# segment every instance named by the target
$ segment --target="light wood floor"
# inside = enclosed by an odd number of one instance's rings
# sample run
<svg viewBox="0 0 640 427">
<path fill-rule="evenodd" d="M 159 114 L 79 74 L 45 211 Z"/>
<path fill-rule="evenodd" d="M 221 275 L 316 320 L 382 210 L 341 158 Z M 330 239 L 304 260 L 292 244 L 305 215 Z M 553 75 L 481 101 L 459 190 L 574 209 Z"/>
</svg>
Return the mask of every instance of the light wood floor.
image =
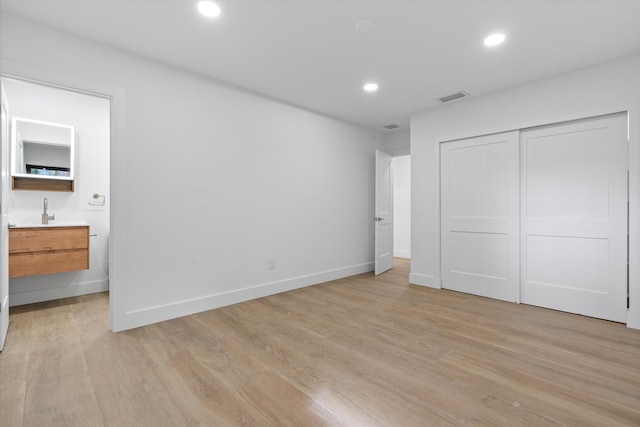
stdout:
<svg viewBox="0 0 640 427">
<path fill-rule="evenodd" d="M 379 277 L 365 274 L 115 334 L 108 331 L 108 295 L 104 293 L 11 309 L 10 329 L 5 350 L 0 355 L 0 426 L 101 426 L 196 426 L 316 426 L 545 425 L 640 425 L 640 332 L 618 324 L 529 306 L 512 304 L 453 292 L 407 285 L 408 262 L 397 259 L 395 269 Z"/>
</svg>

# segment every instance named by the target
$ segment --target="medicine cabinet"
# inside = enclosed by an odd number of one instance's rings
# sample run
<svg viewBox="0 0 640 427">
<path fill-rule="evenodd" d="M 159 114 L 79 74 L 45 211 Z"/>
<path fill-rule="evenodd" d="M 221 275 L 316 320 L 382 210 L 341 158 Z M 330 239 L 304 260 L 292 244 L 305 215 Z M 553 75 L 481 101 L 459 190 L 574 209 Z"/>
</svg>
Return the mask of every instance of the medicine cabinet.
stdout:
<svg viewBox="0 0 640 427">
<path fill-rule="evenodd" d="M 74 168 L 75 130 L 73 126 L 15 117 L 12 120 L 11 170 L 12 176 L 12 189 L 17 190 L 65 191 L 70 192 L 74 191 Z"/>
</svg>

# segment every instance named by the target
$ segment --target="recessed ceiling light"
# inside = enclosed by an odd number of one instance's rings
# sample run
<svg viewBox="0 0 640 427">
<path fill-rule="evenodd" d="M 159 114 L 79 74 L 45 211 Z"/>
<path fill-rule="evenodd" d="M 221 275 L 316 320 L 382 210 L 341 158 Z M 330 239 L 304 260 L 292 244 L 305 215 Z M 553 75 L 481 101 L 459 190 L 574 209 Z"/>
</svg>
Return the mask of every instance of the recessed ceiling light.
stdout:
<svg viewBox="0 0 640 427">
<path fill-rule="evenodd" d="M 495 46 L 501 44 L 505 39 L 505 35 L 501 33 L 497 33 L 491 35 L 486 38 L 485 37 L 484 44 L 487 46 Z"/>
<path fill-rule="evenodd" d="M 373 22 L 372 22 L 368 20 L 364 20 L 357 22 L 355 25 L 355 29 L 360 32 L 367 32 L 373 29 Z"/>
<path fill-rule="evenodd" d="M 207 17 L 216 17 L 220 15 L 221 11 L 219 6 L 211 1 L 200 1 L 197 6 L 200 13 Z"/>
<path fill-rule="evenodd" d="M 374 92 L 378 90 L 378 85 L 375 83 L 368 83 L 363 86 L 363 89 L 368 92 Z"/>
</svg>

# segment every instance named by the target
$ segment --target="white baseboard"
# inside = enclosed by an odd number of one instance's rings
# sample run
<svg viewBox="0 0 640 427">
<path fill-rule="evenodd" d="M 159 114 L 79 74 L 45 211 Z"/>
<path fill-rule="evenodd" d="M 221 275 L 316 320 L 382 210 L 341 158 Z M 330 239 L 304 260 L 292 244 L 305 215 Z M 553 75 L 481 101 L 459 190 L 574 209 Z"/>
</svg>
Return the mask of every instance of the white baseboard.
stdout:
<svg viewBox="0 0 640 427">
<path fill-rule="evenodd" d="M 628 328 L 636 329 L 640 329 L 640 311 L 635 310 L 634 311 L 632 307 L 628 312 L 627 317 L 627 322 L 626 324 Z"/>
<path fill-rule="evenodd" d="M 205 296 L 188 300 L 178 301 L 173 303 L 124 312 L 124 322 L 114 322 L 113 327 L 114 332 L 130 329 L 225 306 L 318 284 L 372 271 L 375 265 L 371 262 L 318 273 L 259 285 L 233 291 Z"/>
<path fill-rule="evenodd" d="M 410 259 L 411 257 L 411 251 L 409 250 L 394 250 L 394 257 Z"/>
<path fill-rule="evenodd" d="M 40 302 L 101 292 L 109 291 L 109 284 L 108 280 L 96 281 L 42 289 L 22 291 L 10 292 L 9 297 L 9 306 L 15 306 Z"/>
<path fill-rule="evenodd" d="M 415 273 L 411 273 L 409 277 L 409 283 L 411 284 L 423 286 L 432 288 L 441 289 L 442 287 L 440 278 L 430 275 L 419 274 Z"/>
</svg>

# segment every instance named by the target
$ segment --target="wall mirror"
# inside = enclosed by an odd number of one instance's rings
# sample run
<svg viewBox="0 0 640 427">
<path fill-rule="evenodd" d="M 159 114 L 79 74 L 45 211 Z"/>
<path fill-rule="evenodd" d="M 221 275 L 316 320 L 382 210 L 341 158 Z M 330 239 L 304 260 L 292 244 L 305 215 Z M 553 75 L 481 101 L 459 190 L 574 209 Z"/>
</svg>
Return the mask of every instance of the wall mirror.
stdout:
<svg viewBox="0 0 640 427">
<path fill-rule="evenodd" d="M 72 126 L 23 118 L 13 117 L 12 124 L 11 166 L 13 189 L 39 190 L 46 191 L 73 191 L 74 173 L 74 152 L 75 128 Z"/>
</svg>

